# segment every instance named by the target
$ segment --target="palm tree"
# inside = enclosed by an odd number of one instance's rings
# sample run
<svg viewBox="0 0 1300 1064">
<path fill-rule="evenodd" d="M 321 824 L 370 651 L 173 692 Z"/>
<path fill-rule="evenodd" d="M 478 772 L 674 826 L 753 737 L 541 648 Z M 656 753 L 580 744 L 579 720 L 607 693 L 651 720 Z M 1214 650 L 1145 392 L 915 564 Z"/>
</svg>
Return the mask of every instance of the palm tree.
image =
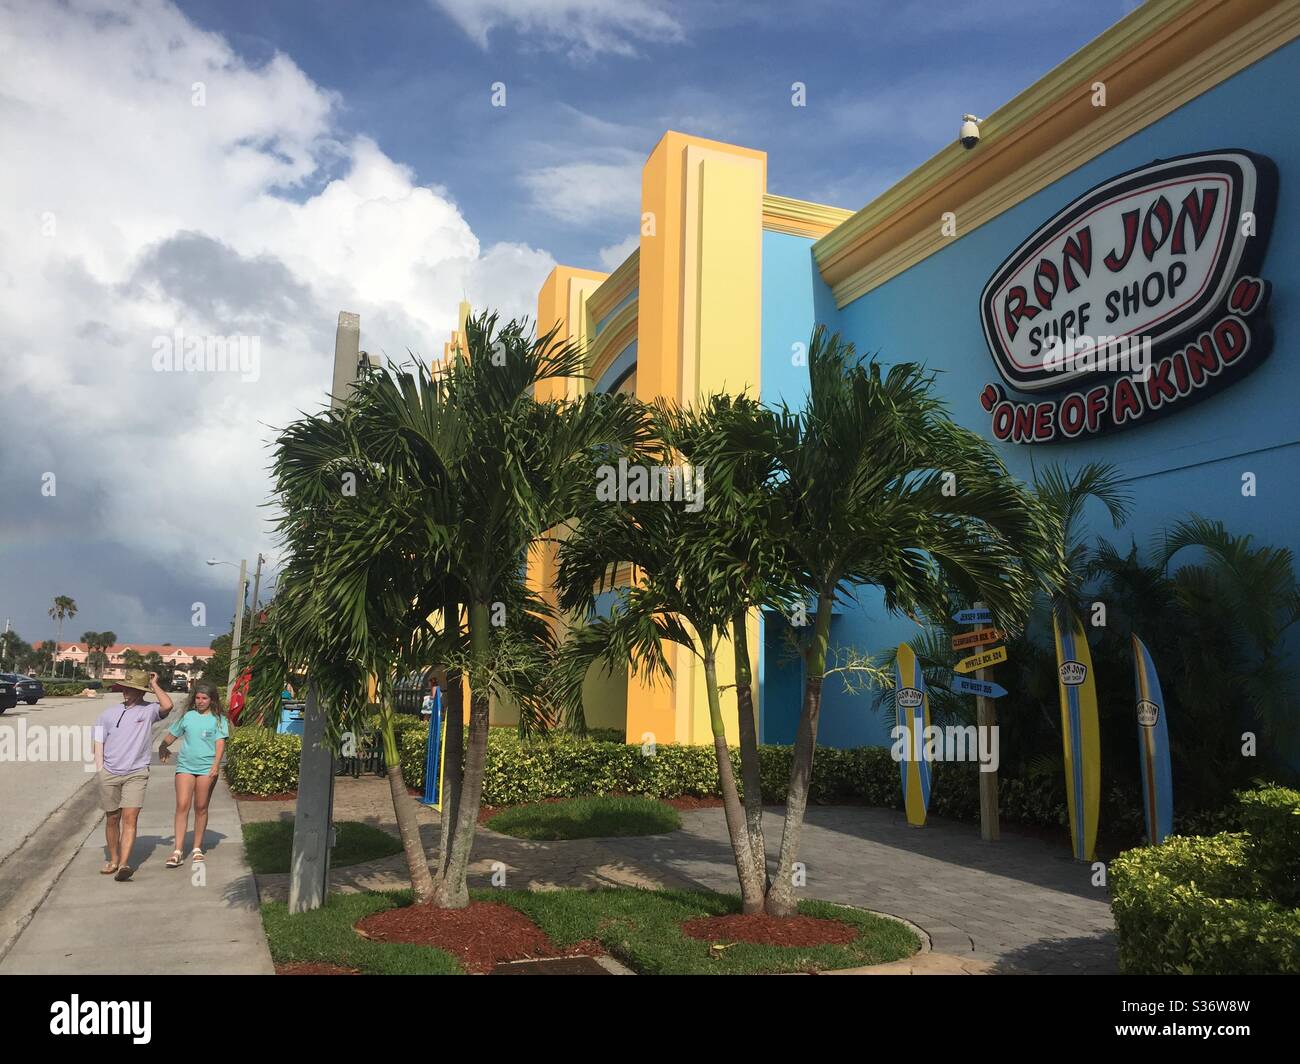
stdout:
<svg viewBox="0 0 1300 1064">
<path fill-rule="evenodd" d="M 743 508 L 734 483 L 715 485 L 702 465 L 731 416 L 754 416 L 749 401 L 715 395 L 699 413 L 662 405 L 655 410 L 653 425 L 664 447 L 643 456 L 649 465 L 672 468 L 676 476 L 692 475 L 696 495 L 690 501 L 592 502 L 559 548 L 557 572 L 561 606 L 584 619 L 561 649 L 560 700 L 573 716 L 580 718 L 582 682 L 593 660 L 626 660 L 633 675 L 672 677 L 662 645 L 664 639 L 682 646 L 702 663 L 726 824 L 740 881 L 743 912 L 762 912 L 767 884 L 761 825 L 761 785 L 757 773 L 757 747 L 752 701 L 739 704 L 742 745 L 752 739 L 754 778 L 745 777 L 745 806 L 743 810 L 726 737 L 717 662 L 731 632 L 738 669 L 748 675 L 748 653 L 744 631 L 750 607 L 777 603 L 777 589 L 764 588 L 744 563 L 752 560 L 745 551 L 727 552 L 739 540 L 737 518 Z M 615 589 L 620 564 L 633 566 L 633 584 L 618 590 L 618 600 L 606 618 L 594 617 L 596 594 Z"/>
<path fill-rule="evenodd" d="M 466 324 L 467 354 L 457 353 L 437 376 L 420 364 L 367 375 L 342 409 L 301 420 L 281 435 L 274 464 L 288 561 L 272 618 L 261 632 L 268 659 L 307 668 L 329 711 L 332 737 L 357 727 L 366 708 L 366 678 L 374 680 L 395 805 L 417 897 L 448 908 L 468 905 L 466 874 L 481 801 L 491 697 L 511 696 L 519 706 L 522 729 L 547 727 L 552 715 L 542 691 L 554 640 L 545 605 L 525 588 L 522 560 L 542 535 L 571 519 L 594 484 L 595 457 L 605 448 L 624 450 L 636 444 L 644 432 L 634 402 L 625 396 L 591 395 L 572 401 L 538 401 L 533 393 L 538 382 L 581 374 L 584 355 L 552 332 L 535 336 L 519 321 L 499 326 L 497 315 L 484 313 Z M 418 832 L 405 830 L 402 807 L 408 804 L 391 724 L 390 682 L 401 669 L 429 667 L 433 654 L 446 672 L 448 749 L 442 849 L 432 882 Z M 462 713 L 459 675 L 464 672 L 470 686 L 469 741 L 461 764 Z M 339 491 L 346 476 L 352 490 Z"/>
<path fill-rule="evenodd" d="M 77 612 L 77 606 L 74 599 L 69 596 L 59 595 L 54 598 L 52 606 L 48 612 L 49 616 L 57 621 L 58 631 L 56 638 L 56 652 L 58 644 L 61 640 L 64 620 L 74 617 Z"/>
<path fill-rule="evenodd" d="M 773 422 L 770 445 L 780 472 L 777 489 L 784 497 L 789 530 L 785 543 L 794 577 L 816 606 L 813 632 L 803 645 L 805 683 L 787 796 L 785 822 L 777 869 L 765 903 L 769 915 L 790 916 L 796 909 L 792 873 L 797 856 L 811 779 L 833 607 L 839 598 L 862 586 L 880 587 L 889 611 L 941 617 L 953 592 L 966 601 L 984 600 L 1007 630 L 1021 626 L 1031 604 L 1034 570 L 1043 558 L 1043 527 L 1035 499 L 1010 476 L 992 448 L 976 434 L 954 424 L 933 392 L 934 377 L 916 364 L 900 363 L 883 372 L 878 362 L 861 362 L 851 345 L 817 327 L 809 348 L 810 392 L 806 406 L 797 416 L 786 410 Z"/>
</svg>

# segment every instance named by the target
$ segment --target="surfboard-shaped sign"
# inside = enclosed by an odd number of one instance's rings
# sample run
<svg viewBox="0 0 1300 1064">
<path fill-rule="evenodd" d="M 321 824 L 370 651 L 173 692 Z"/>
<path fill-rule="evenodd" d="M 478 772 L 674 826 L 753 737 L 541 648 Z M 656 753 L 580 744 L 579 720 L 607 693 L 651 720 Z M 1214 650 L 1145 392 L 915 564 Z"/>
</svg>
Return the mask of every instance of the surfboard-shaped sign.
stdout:
<svg viewBox="0 0 1300 1064">
<path fill-rule="evenodd" d="M 1172 833 L 1172 783 L 1169 742 L 1164 702 L 1157 674 L 1148 650 L 1135 633 L 1131 637 L 1134 659 L 1138 739 L 1143 789 L 1143 808 L 1148 840 L 1152 845 L 1159 845 Z"/>
<path fill-rule="evenodd" d="M 997 647 L 975 654 L 963 659 L 954 666 L 954 670 L 959 673 L 969 673 L 1007 660 L 1007 653 L 1005 647 Z"/>
<path fill-rule="evenodd" d="M 1005 696 L 1008 691 L 1000 685 L 995 683 L 962 676 L 952 678 L 952 690 L 956 692 L 991 698 L 999 698 Z"/>
<path fill-rule="evenodd" d="M 910 825 L 918 827 L 925 825 L 931 788 L 931 766 L 924 756 L 925 731 L 930 723 L 928 695 L 921 668 L 911 647 L 900 643 L 895 662 L 895 693 L 896 725 L 905 729 L 903 755 L 900 761 L 905 812 Z"/>
<path fill-rule="evenodd" d="M 951 637 L 951 646 L 953 650 L 959 650 L 967 647 L 1002 641 L 1005 637 L 1005 633 L 995 628 L 991 628 L 965 633 Z"/>
<path fill-rule="evenodd" d="M 1068 812 L 1075 859 L 1091 861 L 1095 853 L 1100 797 L 1100 752 L 1097 704 L 1092 662 L 1085 634 L 1077 615 L 1069 610 L 1063 619 L 1053 611 Z"/>
</svg>

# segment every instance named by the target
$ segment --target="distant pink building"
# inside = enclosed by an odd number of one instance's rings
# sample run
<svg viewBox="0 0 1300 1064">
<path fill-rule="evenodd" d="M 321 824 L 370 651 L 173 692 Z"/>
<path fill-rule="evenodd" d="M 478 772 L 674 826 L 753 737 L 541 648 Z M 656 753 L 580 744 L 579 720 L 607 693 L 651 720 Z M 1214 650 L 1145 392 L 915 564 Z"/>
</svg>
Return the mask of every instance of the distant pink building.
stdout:
<svg viewBox="0 0 1300 1064">
<path fill-rule="evenodd" d="M 165 663 L 174 665 L 177 670 L 191 679 L 213 655 L 213 650 L 207 647 L 128 643 L 117 643 L 105 650 L 108 661 L 102 677 L 109 680 L 121 679 L 125 672 L 124 656 L 127 651 L 132 650 L 144 656 L 156 651 Z M 55 658 L 56 662 L 70 661 L 85 668 L 90 649 L 86 643 L 59 643 Z"/>
</svg>

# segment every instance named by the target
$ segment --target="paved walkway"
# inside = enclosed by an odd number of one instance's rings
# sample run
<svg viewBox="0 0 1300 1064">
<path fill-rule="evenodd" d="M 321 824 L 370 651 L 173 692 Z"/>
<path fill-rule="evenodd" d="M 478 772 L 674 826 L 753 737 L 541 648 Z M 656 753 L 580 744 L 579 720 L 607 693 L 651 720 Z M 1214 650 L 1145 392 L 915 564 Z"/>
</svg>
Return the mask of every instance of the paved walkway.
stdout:
<svg viewBox="0 0 1300 1064">
<path fill-rule="evenodd" d="M 244 855 L 238 810 L 223 779 L 217 786 L 210 804 L 205 866 L 200 879 L 188 866 L 170 870 L 163 865 L 173 847 L 174 768 L 155 763 L 139 822 L 139 834 L 132 857 L 137 870 L 132 880 L 122 884 L 98 872 L 105 859 L 103 817 L 99 817 L 65 870 L 0 965 L 0 974 L 273 974 L 273 969 L 262 928 L 253 877 Z"/>
<path fill-rule="evenodd" d="M 1113 973 L 1117 967 L 1114 930 L 1106 889 L 1091 886 L 1091 866 L 1072 861 L 1067 848 L 1005 830 L 998 844 L 982 843 L 975 826 L 933 819 L 924 829 L 911 829 L 900 812 L 852 806 L 811 807 L 800 848 L 808 880 L 803 896 L 856 905 L 898 916 L 920 926 L 931 938 L 935 957 L 955 956 L 965 970 L 1067 973 Z M 517 839 L 480 828 L 475 843 L 470 886 L 489 887 L 494 870 L 504 869 L 508 888 L 628 886 L 737 890 L 734 867 L 720 808 L 681 813 L 683 829 L 667 835 L 541 843 Z M 334 819 L 363 821 L 396 833 L 386 782 L 372 778 L 337 780 Z M 331 870 L 331 889 L 349 891 L 409 886 L 401 855 L 381 861 Z M 244 819 L 292 819 L 293 802 L 240 802 Z M 262 899 L 287 898 L 288 876 L 258 876 Z M 422 834 L 429 853 L 437 846 L 437 813 L 420 807 Z M 774 858 L 780 840 L 781 810 L 764 816 L 769 851 Z M 932 961 L 901 962 L 923 972 Z"/>
</svg>

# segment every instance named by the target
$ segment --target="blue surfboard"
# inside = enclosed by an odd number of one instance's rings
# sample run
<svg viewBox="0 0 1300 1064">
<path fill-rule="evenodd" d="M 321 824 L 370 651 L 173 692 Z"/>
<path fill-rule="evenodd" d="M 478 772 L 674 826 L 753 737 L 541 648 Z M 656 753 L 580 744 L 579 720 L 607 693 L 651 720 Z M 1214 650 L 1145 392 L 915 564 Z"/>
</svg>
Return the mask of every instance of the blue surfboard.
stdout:
<svg viewBox="0 0 1300 1064">
<path fill-rule="evenodd" d="M 1134 657 L 1138 738 L 1143 790 L 1143 807 L 1148 842 L 1157 846 L 1172 833 L 1172 786 L 1170 752 L 1165 707 L 1156 669 L 1147 649 L 1135 633 L 1132 637 Z"/>
</svg>

